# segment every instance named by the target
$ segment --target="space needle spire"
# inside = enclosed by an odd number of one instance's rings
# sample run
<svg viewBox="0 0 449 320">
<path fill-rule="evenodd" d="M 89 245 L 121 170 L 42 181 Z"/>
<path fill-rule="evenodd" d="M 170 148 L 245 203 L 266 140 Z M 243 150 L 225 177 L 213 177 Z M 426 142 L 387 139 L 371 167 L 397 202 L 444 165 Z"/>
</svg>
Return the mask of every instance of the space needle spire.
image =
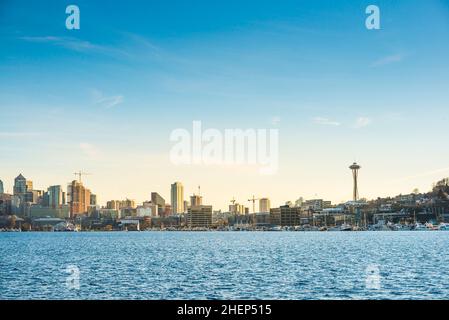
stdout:
<svg viewBox="0 0 449 320">
<path fill-rule="evenodd" d="M 355 161 L 349 168 L 351 169 L 353 177 L 353 200 L 355 203 L 358 199 L 359 194 L 358 193 L 358 171 L 361 167 Z"/>
</svg>

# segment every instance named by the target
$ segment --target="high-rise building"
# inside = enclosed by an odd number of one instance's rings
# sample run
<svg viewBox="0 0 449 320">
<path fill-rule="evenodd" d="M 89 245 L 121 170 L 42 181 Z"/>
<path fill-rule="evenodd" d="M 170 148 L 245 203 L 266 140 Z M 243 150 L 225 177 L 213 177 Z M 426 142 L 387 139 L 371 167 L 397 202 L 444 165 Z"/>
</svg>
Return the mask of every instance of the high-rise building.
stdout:
<svg viewBox="0 0 449 320">
<path fill-rule="evenodd" d="M 113 200 L 107 201 L 106 206 L 107 209 L 114 210 L 123 210 L 123 212 L 127 211 L 129 212 L 136 208 L 136 205 L 134 200 L 128 199 L 124 199 L 126 200 Z"/>
<path fill-rule="evenodd" d="M 172 213 L 175 214 L 180 214 L 184 213 L 184 190 L 183 186 L 181 182 L 176 182 L 171 185 L 171 203 Z"/>
<path fill-rule="evenodd" d="M 68 202 L 70 206 L 70 217 L 74 217 L 78 214 L 82 214 L 87 213 L 89 208 L 90 202 L 91 193 L 89 189 L 85 188 L 81 182 L 74 180 L 68 185 L 67 194 Z"/>
<path fill-rule="evenodd" d="M 233 203 L 235 204 L 229 205 L 229 212 L 235 214 L 244 214 L 246 213 L 246 209 L 245 206 L 238 203 Z"/>
<path fill-rule="evenodd" d="M 199 206 L 190 206 L 186 215 L 186 223 L 188 227 L 193 228 L 201 227 L 202 228 L 206 228 L 211 227 L 212 223 L 212 206 L 205 205 L 201 205 Z"/>
<path fill-rule="evenodd" d="M 21 174 L 14 179 L 13 195 L 24 195 L 27 191 L 27 181 L 25 177 Z"/>
<path fill-rule="evenodd" d="M 28 190 L 23 197 L 25 202 L 32 203 L 34 204 L 39 203 L 43 196 L 44 192 L 40 190 Z"/>
<path fill-rule="evenodd" d="M 128 199 L 126 199 L 119 202 L 119 209 L 132 209 L 136 208 L 136 205 L 134 200 Z"/>
<path fill-rule="evenodd" d="M 97 196 L 95 194 L 91 194 L 90 197 L 90 206 L 96 206 L 97 204 Z"/>
<path fill-rule="evenodd" d="M 118 210 L 119 208 L 119 201 L 115 200 L 109 200 L 111 201 L 107 201 L 106 206 L 107 209 L 114 210 Z"/>
<path fill-rule="evenodd" d="M 58 208 L 62 205 L 65 204 L 65 194 L 62 190 L 62 188 L 59 184 L 54 186 L 50 186 L 47 190 L 47 199 L 45 199 L 49 202 L 45 204 L 49 206 L 48 207 L 54 208 Z"/>
<path fill-rule="evenodd" d="M 270 212 L 270 200 L 267 198 L 262 198 L 260 199 L 259 200 L 259 212 L 265 213 Z"/>
<path fill-rule="evenodd" d="M 165 199 L 156 192 L 152 192 L 151 195 L 151 202 L 158 207 L 158 215 L 162 216 L 164 211 L 165 205 Z"/>
<path fill-rule="evenodd" d="M 26 190 L 29 191 L 33 190 L 33 182 L 30 180 L 26 180 Z"/>
<path fill-rule="evenodd" d="M 4 188 L 2 180 L 0 180 L 0 194 L 3 194 L 4 192 Z"/>
<path fill-rule="evenodd" d="M 201 206 L 202 204 L 202 196 L 193 194 L 190 198 L 190 204 L 192 207 L 195 206 Z"/>
</svg>

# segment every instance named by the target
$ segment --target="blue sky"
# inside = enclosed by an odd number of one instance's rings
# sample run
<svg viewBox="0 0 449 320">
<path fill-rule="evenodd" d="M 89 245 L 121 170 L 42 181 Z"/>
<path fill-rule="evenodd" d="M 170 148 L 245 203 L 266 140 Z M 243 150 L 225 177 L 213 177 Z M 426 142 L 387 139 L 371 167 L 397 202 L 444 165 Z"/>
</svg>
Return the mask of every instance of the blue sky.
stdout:
<svg viewBox="0 0 449 320">
<path fill-rule="evenodd" d="M 0 177 L 10 191 L 13 177 L 21 172 L 41 189 L 51 184 L 65 184 L 73 178 L 72 172 L 81 169 L 94 173 L 85 181 L 103 203 L 108 199 L 130 197 L 143 202 L 155 189 L 168 199 L 170 182 L 182 180 L 191 194 L 200 183 L 206 200 L 224 209 L 233 195 L 243 203 L 253 194 L 270 197 L 274 205 L 303 196 L 307 198 L 318 196 L 337 201 L 350 199 L 351 181 L 347 165 L 355 159 L 362 164 L 360 196 L 371 197 L 409 192 L 415 187 L 427 191 L 433 181 L 449 174 L 447 140 L 449 133 L 447 110 L 449 101 L 449 1 L 237 1 L 45 1 L 6 1 L 0 2 Z M 267 178 L 248 168 L 176 167 L 168 162 L 170 132 L 176 128 L 191 128 L 193 120 L 201 120 L 204 126 L 216 128 L 278 128 L 280 137 L 280 171 Z M 381 30 L 367 30 L 365 9 L 368 4 L 377 4 L 381 11 Z M 65 9 L 68 4 L 77 4 L 81 12 L 81 30 L 67 30 Z"/>
</svg>

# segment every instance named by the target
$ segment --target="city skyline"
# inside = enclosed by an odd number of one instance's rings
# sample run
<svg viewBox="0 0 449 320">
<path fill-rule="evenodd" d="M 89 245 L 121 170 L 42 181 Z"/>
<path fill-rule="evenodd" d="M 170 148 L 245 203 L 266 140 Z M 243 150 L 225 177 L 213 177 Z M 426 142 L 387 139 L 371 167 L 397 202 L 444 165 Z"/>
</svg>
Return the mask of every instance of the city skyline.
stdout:
<svg viewBox="0 0 449 320">
<path fill-rule="evenodd" d="M 226 212 L 231 211 L 244 213 L 267 212 L 272 208 L 276 208 L 288 204 L 297 206 L 299 201 L 301 202 L 319 200 L 327 202 L 335 206 L 351 203 L 356 203 L 356 201 L 372 201 L 383 197 L 379 196 L 371 198 L 362 197 L 358 199 L 355 198 L 358 182 L 353 179 L 352 191 L 353 189 L 353 198 L 340 201 L 333 201 L 323 197 L 305 197 L 301 195 L 293 199 L 285 199 L 279 203 L 273 205 L 269 194 L 264 193 L 264 195 L 257 199 L 254 194 L 251 199 L 237 198 L 234 196 L 227 201 L 227 205 L 223 208 L 219 207 L 214 203 L 206 200 L 203 204 L 203 197 L 200 190 L 201 186 L 197 186 L 197 193 L 193 192 L 185 194 L 183 182 L 177 181 L 170 184 L 170 190 L 168 198 L 159 190 L 153 190 L 148 192 L 148 197 L 140 201 L 132 197 L 119 196 L 115 198 L 109 198 L 98 201 L 98 192 L 91 191 L 91 189 L 80 180 L 79 173 L 75 173 L 79 178 L 62 185 L 55 184 L 42 188 L 36 188 L 33 180 L 29 180 L 21 172 L 13 180 L 14 182 L 12 192 L 5 188 L 1 193 L 14 195 L 32 192 L 33 199 L 28 201 L 36 204 L 36 199 L 40 197 L 51 207 L 55 208 L 63 204 L 69 206 L 71 214 L 87 213 L 89 205 L 100 208 L 109 208 L 110 202 L 131 202 L 134 204 L 126 207 L 135 208 L 139 203 L 143 205 L 150 203 L 157 206 L 157 216 L 166 210 L 166 205 L 170 206 L 172 215 L 186 213 L 188 208 L 192 206 L 197 206 L 210 205 L 216 211 Z M 415 188 L 409 192 L 392 194 L 385 197 L 386 198 L 409 194 L 426 193 L 430 188 L 423 190 Z M 354 165 L 361 168 L 357 163 L 353 163 L 350 167 L 352 173 Z M 4 185 L 2 179 L 0 179 L 0 186 Z M 73 201 L 65 200 L 73 196 Z M 433 180 L 432 187 L 437 182 Z M 84 200 L 79 200 L 82 196 Z M 168 203 L 166 199 L 170 199 Z"/>
<path fill-rule="evenodd" d="M 352 199 L 352 178 L 347 166 L 355 160 L 362 165 L 358 188 L 360 197 L 370 199 L 391 194 L 410 193 L 413 189 L 428 190 L 439 177 L 449 175 L 449 151 L 442 146 L 449 135 L 447 115 L 449 61 L 449 12 L 447 3 L 434 0 L 423 4 L 417 1 L 377 1 L 381 14 L 381 30 L 367 30 L 365 9 L 369 2 L 353 3 L 325 1 L 286 1 L 281 4 L 233 1 L 213 5 L 203 0 L 192 6 L 180 3 L 141 3 L 134 9 L 119 3 L 97 3 L 77 1 L 82 17 L 80 30 L 65 29 L 65 5 L 48 2 L 32 3 L 20 1 L 1 3 L 0 114 L 7 120 L 0 123 L 0 175 L 5 191 L 12 191 L 12 181 L 20 171 L 35 182 L 38 189 L 58 184 L 65 187 L 73 178 L 73 172 L 81 168 L 93 174 L 84 181 L 91 191 L 98 193 L 101 204 L 111 199 L 131 198 L 140 203 L 149 199 L 151 192 L 157 190 L 166 200 L 170 199 L 170 183 L 183 181 L 186 199 L 201 184 L 206 202 L 225 210 L 232 196 L 247 207 L 250 196 L 269 197 L 273 207 L 301 197 L 329 199 L 336 203 Z M 273 175 L 261 175 L 255 165 L 176 165 L 170 162 L 170 133 L 179 128 L 190 130 L 195 120 L 221 132 L 228 128 L 279 129 L 279 170 Z"/>
</svg>

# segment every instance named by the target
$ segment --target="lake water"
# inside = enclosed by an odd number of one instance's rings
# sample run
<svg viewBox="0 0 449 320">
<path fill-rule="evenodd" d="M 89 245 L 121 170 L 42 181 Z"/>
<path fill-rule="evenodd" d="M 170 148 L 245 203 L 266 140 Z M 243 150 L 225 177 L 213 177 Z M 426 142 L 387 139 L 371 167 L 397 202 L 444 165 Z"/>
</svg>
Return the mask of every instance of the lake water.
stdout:
<svg viewBox="0 0 449 320">
<path fill-rule="evenodd" d="M 0 233 L 0 299 L 449 299 L 449 232 L 440 231 L 432 232 L 405 232 L 131 232 L 53 233 Z"/>
</svg>

